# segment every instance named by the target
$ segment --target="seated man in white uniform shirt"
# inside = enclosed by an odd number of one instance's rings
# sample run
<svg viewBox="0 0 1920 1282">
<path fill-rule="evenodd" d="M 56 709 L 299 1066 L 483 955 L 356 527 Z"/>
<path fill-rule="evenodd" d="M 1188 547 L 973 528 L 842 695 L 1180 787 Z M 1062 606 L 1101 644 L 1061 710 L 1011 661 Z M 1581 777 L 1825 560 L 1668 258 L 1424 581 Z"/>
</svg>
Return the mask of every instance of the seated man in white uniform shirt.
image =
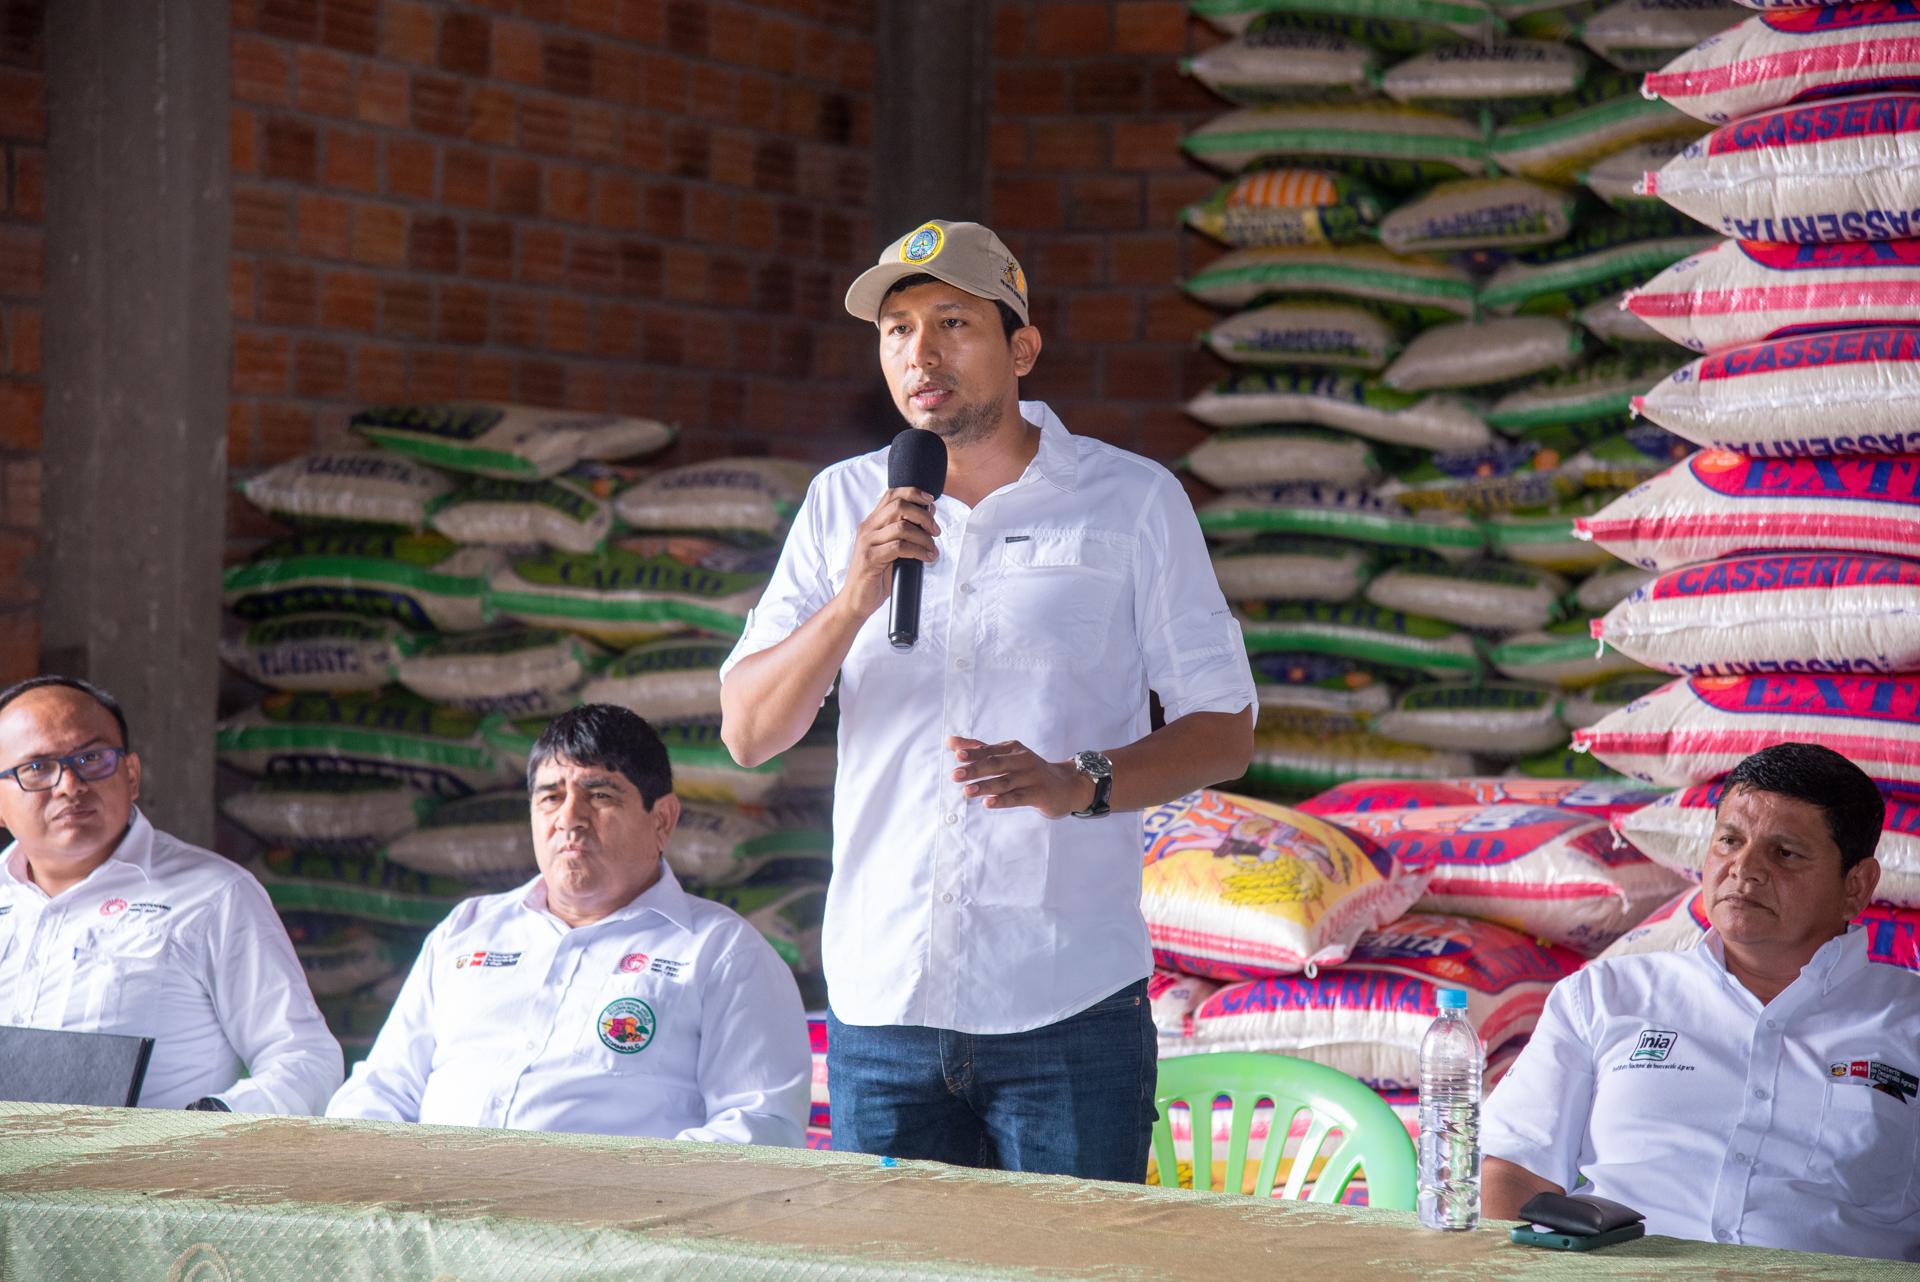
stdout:
<svg viewBox="0 0 1920 1282">
<path fill-rule="evenodd" d="M 0 855 L 0 1020 L 25 1027 L 152 1037 L 155 1043 L 140 1095 L 141 1106 L 255 1113 L 317 1113 L 342 1079 L 342 1053 L 324 1023 L 284 928 L 259 882 L 231 861 L 158 832 L 135 807 L 141 776 L 140 758 L 128 750 L 126 719 L 110 696 L 79 680 L 40 676 L 0 692 L 0 820 L 15 839 Z"/>
<path fill-rule="evenodd" d="M 328 1105 L 328 1116 L 458 1125 L 801 1146 L 810 1098 L 811 1057 L 804 1013 L 791 971 L 748 922 L 724 906 L 685 893 L 661 857 L 680 815 L 665 747 L 646 722 L 625 708 L 590 703 L 551 721 L 528 756 L 528 778 L 539 877 L 513 891 L 463 901 L 430 935 L 370 1053 Z"/>
<path fill-rule="evenodd" d="M 1920 1262 L 1920 974 L 1868 960 L 1868 932 L 1848 923 L 1870 903 L 1881 869 L 1875 855 L 1885 804 L 1873 781 L 1839 753 L 1815 745 L 1786 742 L 1749 756 L 1726 779 L 1702 880 L 1711 928 L 1696 949 L 1599 961 L 1557 984 L 1528 1046 L 1489 1098 L 1484 1127 L 1483 1214 L 1513 1220 L 1533 1193 L 1566 1191 L 1584 1174 L 1593 1192 L 1646 1213 L 1648 1232 L 1684 1238 Z"/>
</svg>

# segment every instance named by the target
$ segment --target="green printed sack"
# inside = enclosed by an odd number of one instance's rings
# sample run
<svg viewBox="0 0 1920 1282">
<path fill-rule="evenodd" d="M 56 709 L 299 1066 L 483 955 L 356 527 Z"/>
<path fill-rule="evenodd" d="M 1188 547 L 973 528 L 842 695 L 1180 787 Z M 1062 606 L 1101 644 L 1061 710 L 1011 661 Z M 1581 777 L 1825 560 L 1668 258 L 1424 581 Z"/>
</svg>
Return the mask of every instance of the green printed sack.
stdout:
<svg viewBox="0 0 1920 1282">
<path fill-rule="evenodd" d="M 626 648 L 694 627 L 737 636 L 769 577 L 771 553 L 747 553 L 730 547 L 707 548 L 693 564 L 667 551 L 648 556 L 617 549 L 593 556 L 553 551 L 517 560 L 493 575 L 489 602 L 503 615 L 527 624 L 579 632 L 616 648 Z"/>
<path fill-rule="evenodd" d="M 1311 602 L 1241 602 L 1238 610 L 1249 655 L 1278 651 L 1328 654 L 1423 672 L 1430 677 L 1462 676 L 1478 671 L 1478 654 L 1471 635 L 1453 625 L 1361 603 L 1331 604 Z"/>
<path fill-rule="evenodd" d="M 1467 560 L 1479 554 L 1485 540 L 1476 523 L 1465 514 L 1436 511 L 1413 513 L 1400 505 L 1354 489 L 1302 484 L 1229 492 L 1199 508 L 1198 517 L 1203 532 L 1228 539 L 1264 531 L 1282 534 L 1315 535 L 1341 540 L 1423 550 L 1449 560 Z"/>
<path fill-rule="evenodd" d="M 1499 114 L 1577 91 L 1584 79 L 1588 63 L 1587 56 L 1559 42 L 1519 39 L 1444 45 L 1395 64 L 1381 79 L 1380 89 L 1394 101 L 1450 108 L 1454 110 L 1484 108 Z"/>
<path fill-rule="evenodd" d="M 1693 442 L 1671 434 L 1651 422 L 1640 422 L 1625 432 L 1601 440 L 1568 461 L 1568 470 L 1578 472 L 1590 487 L 1618 490 L 1630 489 L 1661 474 L 1696 451 L 1697 447 Z"/>
<path fill-rule="evenodd" d="M 1566 744 L 1569 734 L 1559 719 L 1561 696 L 1549 687 L 1524 683 L 1455 681 L 1420 686 L 1403 693 L 1394 708 L 1374 721 L 1375 732 L 1385 737 L 1435 748 L 1506 757 L 1525 756 Z"/>
<path fill-rule="evenodd" d="M 1377 441 L 1430 449 L 1473 449 L 1490 443 L 1493 437 L 1474 404 L 1453 395 L 1428 396 L 1399 390 L 1372 380 L 1300 371 L 1244 371 L 1199 394 L 1185 407 L 1195 418 L 1213 427 L 1237 427 L 1301 421 L 1345 431 Z"/>
<path fill-rule="evenodd" d="M 425 818 L 418 830 L 397 839 L 384 851 L 391 863 L 432 876 L 453 878 L 487 891 L 504 891 L 539 875 L 528 793 L 517 787 L 444 802 Z"/>
<path fill-rule="evenodd" d="M 246 866 L 264 886 L 274 907 L 280 911 L 338 914 L 374 922 L 413 927 L 432 927 L 445 917 L 461 899 L 469 896 L 472 890 L 460 881 L 418 873 L 380 858 L 357 858 L 275 850 Z"/>
<path fill-rule="evenodd" d="M 670 639 L 630 649 L 614 659 L 580 691 L 581 703 L 610 703 L 626 707 L 650 722 L 712 717 L 721 714 L 719 669 L 733 649 L 731 642 Z"/>
<path fill-rule="evenodd" d="M 1676 57 L 1753 15 L 1750 8 L 1730 0 L 1619 0 L 1587 19 L 1580 27 L 1579 38 L 1589 48 L 1615 66 L 1629 72 L 1657 72 Z"/>
<path fill-rule="evenodd" d="M 552 628 L 505 626 L 478 633 L 440 638 L 397 664 L 398 682 L 427 700 L 475 712 L 524 716 L 558 711 L 575 703 L 574 692 L 608 661 L 607 652 L 587 639 Z"/>
<path fill-rule="evenodd" d="M 1379 234 L 1383 246 L 1396 253 L 1447 252 L 1471 249 L 1513 250 L 1562 240 L 1572 227 L 1577 198 L 1570 191 L 1547 187 L 1521 177 L 1466 179 L 1442 183 L 1420 198 L 1398 207 L 1380 221 Z"/>
<path fill-rule="evenodd" d="M 1618 491 L 1605 490 L 1590 492 L 1557 504 L 1490 515 L 1482 523 L 1491 554 L 1570 574 L 1583 574 L 1618 561 L 1611 554 L 1594 544 L 1574 537 L 1573 518 L 1593 515 L 1619 495 Z"/>
<path fill-rule="evenodd" d="M 794 971 L 811 974 L 820 971 L 820 937 L 827 892 L 824 884 L 810 883 L 797 886 L 715 887 L 698 892 L 705 898 L 722 904 L 744 917 Z"/>
<path fill-rule="evenodd" d="M 675 430 L 653 420 L 616 415 L 501 404 L 444 403 L 381 406 L 362 411 L 350 419 L 349 427 L 376 444 L 451 470 L 509 479 L 538 479 L 559 474 L 583 459 L 617 460 L 653 453 L 672 442 Z"/>
<path fill-rule="evenodd" d="M 784 754 L 752 768 L 738 766 L 720 739 L 718 717 L 652 724 L 666 746 L 674 778 L 674 793 L 685 800 L 735 805 L 761 805 L 785 783 L 786 763 Z M 492 719 L 485 728 L 486 742 L 497 751 L 504 766 L 523 775 L 533 746 L 548 722 L 546 718 L 525 718 L 513 721 Z"/>
<path fill-rule="evenodd" d="M 344 450 L 313 453 L 284 462 L 237 484 L 237 488 L 249 501 L 278 520 L 296 528 L 328 528 L 344 526 L 383 526 L 415 531 L 423 527 L 432 504 L 454 488 L 454 482 L 444 474 L 400 454 L 378 450 Z"/>
<path fill-rule="evenodd" d="M 400 660 L 425 645 L 430 638 L 404 629 L 393 621 L 338 614 L 311 614 L 269 619 L 251 624 L 242 634 L 221 639 L 220 656 L 234 670 L 255 683 L 281 690 L 372 690 L 389 683 Z"/>
<path fill-rule="evenodd" d="M 327 940 L 296 944 L 294 950 L 301 963 L 310 990 L 316 998 L 337 998 L 391 976 L 411 961 L 407 946 L 386 942 L 362 928 L 347 931 Z"/>
<path fill-rule="evenodd" d="M 1308 536 L 1262 533 L 1212 552 L 1212 561 L 1222 594 L 1228 599 L 1283 599 L 1345 601 L 1356 595 L 1377 570 L 1377 551 L 1364 545 Z"/>
<path fill-rule="evenodd" d="M 1196 337 L 1227 362 L 1244 365 L 1310 365 L 1368 370 L 1380 370 L 1402 348 L 1396 329 L 1379 317 L 1357 307 L 1342 304 L 1285 301 L 1228 317 Z"/>
<path fill-rule="evenodd" d="M 439 534 L 338 533 L 301 535 L 271 543 L 247 562 L 228 568 L 223 575 L 223 599 L 229 612 L 249 621 L 320 612 L 340 612 L 391 620 L 408 630 L 423 632 L 457 632 L 478 629 L 486 620 L 487 577 L 502 562 L 496 551 L 461 547 Z"/>
<path fill-rule="evenodd" d="M 1478 774 L 1477 764 L 1470 754 L 1435 749 L 1391 740 L 1377 734 L 1356 731 L 1330 731 L 1296 726 L 1262 727 L 1255 730 L 1255 745 L 1245 779 L 1251 784 L 1305 795 L 1359 779 L 1445 779 Z"/>
<path fill-rule="evenodd" d="M 1180 62 L 1181 70 L 1231 102 L 1248 106 L 1301 101 L 1339 102 L 1373 97 L 1380 56 L 1363 42 L 1340 35 L 1254 24 L 1243 35 Z"/>
<path fill-rule="evenodd" d="M 1570 371 L 1557 372 L 1501 397 L 1486 414 L 1487 423 L 1504 432 L 1527 433 L 1529 439 L 1554 448 L 1581 448 L 1631 424 L 1631 401 L 1687 362 L 1677 351 L 1674 357 L 1646 354 L 1600 357 Z M 1574 433 L 1557 436 L 1540 435 L 1540 430 L 1559 426 L 1576 427 Z"/>
<path fill-rule="evenodd" d="M 1390 708 L 1395 696 L 1395 687 L 1419 683 L 1427 678 L 1416 670 L 1309 651 L 1270 651 L 1249 656 L 1255 679 L 1256 697 L 1265 723 L 1269 710 L 1303 711 L 1353 718 L 1357 725 Z"/>
<path fill-rule="evenodd" d="M 1308 481 L 1340 485 L 1366 482 L 1378 472 L 1374 450 L 1368 442 L 1350 435 L 1320 428 L 1269 425 L 1224 429 L 1194 448 L 1183 462 L 1188 471 L 1220 489 Z"/>
<path fill-rule="evenodd" d="M 1513 445 L 1503 441 L 1477 451 L 1435 452 L 1395 468 L 1387 480 L 1373 490 L 1374 496 L 1416 511 L 1431 509 L 1482 512 L 1508 510 L 1553 502 L 1579 492 L 1583 487 L 1578 475 L 1562 468 L 1560 453 L 1525 442 Z"/>
<path fill-rule="evenodd" d="M 1281 168 L 1256 169 L 1224 184 L 1205 200 L 1183 210 L 1182 219 L 1194 230 L 1232 246 L 1312 246 L 1336 244 L 1359 239 L 1379 220 L 1383 209 L 1379 198 L 1362 180 L 1319 169 Z"/>
<path fill-rule="evenodd" d="M 799 508 L 815 470 L 808 465 L 781 459 L 756 458 L 720 460 L 667 470 L 621 492 L 614 500 L 615 515 L 633 530 L 680 534 L 702 534 L 750 547 L 764 547 L 781 541 Z"/>
<path fill-rule="evenodd" d="M 567 552 L 590 553 L 599 548 L 613 527 L 613 511 L 610 499 L 596 492 L 596 482 L 578 467 L 561 476 L 536 481 L 475 478 L 433 507 L 431 521 L 434 528 L 461 543 L 513 547 L 542 544 Z"/>
<path fill-rule="evenodd" d="M 752 814 L 735 807 L 698 802 L 684 802 L 678 824 L 663 854 L 676 876 L 686 885 L 716 887 L 737 885 L 773 865 L 811 866 L 812 878 L 824 882 L 831 872 L 832 839 L 829 833 L 816 827 L 785 831 L 763 811 Z"/>
<path fill-rule="evenodd" d="M 1513 3 L 1494 6 L 1508 22 L 1513 35 L 1518 37 L 1564 43 L 1576 39 L 1579 24 L 1605 7 L 1611 0 L 1576 0 L 1572 3 L 1563 3 L 1558 0 L 1517 0 Z"/>
<path fill-rule="evenodd" d="M 354 774 L 315 772 L 297 776 L 270 776 L 255 783 L 251 790 L 224 798 L 218 807 L 225 816 L 266 843 L 302 851 L 359 856 L 376 854 L 391 841 L 413 831 L 432 806 L 429 795 L 396 779 Z"/>
<path fill-rule="evenodd" d="M 215 751 L 222 762 L 254 776 L 300 776 L 322 773 L 362 774 L 397 779 L 425 792 L 441 796 L 461 796 L 499 783 L 499 761 L 481 737 L 481 718 L 476 714 L 432 703 L 401 688 L 377 692 L 279 693 L 219 724 Z"/>
<path fill-rule="evenodd" d="M 1719 243 L 1721 239 L 1686 217 L 1671 211 L 1665 214 L 1619 215 L 1590 221 L 1560 243 L 1521 252 L 1492 276 L 1480 293 L 1480 305 L 1499 314 L 1569 316 L 1607 296 L 1643 285 L 1674 263 Z"/>
<path fill-rule="evenodd" d="M 1454 116 L 1390 103 L 1359 103 L 1350 105 L 1245 107 L 1207 122 L 1184 140 L 1182 146 L 1198 160 L 1226 172 L 1238 172 L 1257 163 L 1333 170 L 1366 180 L 1377 186 L 1397 190 L 1486 173 L 1485 145 L 1476 127 Z"/>
<path fill-rule="evenodd" d="M 1667 674 L 1652 672 L 1638 672 L 1610 677 L 1570 695 L 1563 704 L 1562 719 L 1569 729 L 1580 729 L 1592 726 L 1608 715 L 1639 699 L 1646 697 L 1675 678 Z"/>
<path fill-rule="evenodd" d="M 1365 598 L 1377 606 L 1481 630 L 1542 627 L 1558 614 L 1558 599 L 1567 591 L 1565 581 L 1549 570 L 1507 562 L 1479 561 L 1461 565 L 1405 565 L 1388 570 L 1369 584 Z"/>
<path fill-rule="evenodd" d="M 1561 779 L 1627 780 L 1627 776 L 1608 767 L 1591 754 L 1567 748 L 1550 751 L 1520 760 L 1513 765 L 1507 773 L 1514 776 Z"/>
<path fill-rule="evenodd" d="M 1406 394 L 1441 389 L 1494 388 L 1528 376 L 1573 365 L 1581 355 L 1584 344 L 1583 332 L 1559 318 L 1531 317 L 1497 317 L 1479 322 L 1459 322 L 1428 329 L 1412 340 L 1379 380 L 1388 387 Z"/>
<path fill-rule="evenodd" d="M 1190 11 L 1231 35 L 1277 29 L 1315 30 L 1344 35 L 1392 54 L 1408 54 L 1436 45 L 1463 40 L 1485 40 L 1501 33 L 1505 24 L 1493 9 L 1475 0 L 1352 0 L 1336 5 L 1323 0 L 1191 0 Z"/>
<path fill-rule="evenodd" d="M 1240 308 L 1272 294 L 1290 298 L 1343 300 L 1369 309 L 1400 329 L 1466 317 L 1473 313 L 1475 290 L 1472 277 L 1462 268 L 1428 256 L 1399 256 L 1375 244 L 1311 248 L 1255 247 L 1224 255 L 1185 283 L 1185 289 L 1197 299 L 1219 307 Z"/>
<path fill-rule="evenodd" d="M 1639 76 L 1610 72 L 1589 76 L 1580 90 L 1510 119 L 1496 131 L 1490 145 L 1491 161 L 1502 170 L 1553 183 L 1565 183 L 1606 156 L 1639 144 L 1672 138 L 1698 138 L 1704 131 L 1702 124 L 1662 101 L 1646 100 L 1638 91 Z"/>
<path fill-rule="evenodd" d="M 1582 613 L 1544 628 L 1532 630 L 1508 638 L 1491 648 L 1488 659 L 1503 675 L 1519 680 L 1549 683 L 1573 690 L 1626 673 L 1638 674 L 1647 671 L 1644 666 L 1591 638 L 1589 626 L 1592 615 Z"/>
</svg>

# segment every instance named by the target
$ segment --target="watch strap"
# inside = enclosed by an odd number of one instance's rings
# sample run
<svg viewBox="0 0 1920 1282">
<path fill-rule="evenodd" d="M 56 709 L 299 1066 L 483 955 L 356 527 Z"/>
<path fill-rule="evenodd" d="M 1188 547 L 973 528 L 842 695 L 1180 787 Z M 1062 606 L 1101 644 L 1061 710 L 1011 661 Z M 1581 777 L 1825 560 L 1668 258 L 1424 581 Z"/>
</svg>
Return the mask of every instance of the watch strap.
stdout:
<svg viewBox="0 0 1920 1282">
<path fill-rule="evenodd" d="M 1093 800 L 1087 808 L 1079 811 L 1071 812 L 1072 816 L 1085 818 L 1102 817 L 1112 812 L 1109 803 L 1112 784 L 1112 778 L 1109 762 L 1109 772 L 1103 775 L 1094 774 L 1084 770 L 1080 771 L 1095 782 L 1095 792 Z M 1076 759 L 1076 770 L 1080 768 Z"/>
</svg>

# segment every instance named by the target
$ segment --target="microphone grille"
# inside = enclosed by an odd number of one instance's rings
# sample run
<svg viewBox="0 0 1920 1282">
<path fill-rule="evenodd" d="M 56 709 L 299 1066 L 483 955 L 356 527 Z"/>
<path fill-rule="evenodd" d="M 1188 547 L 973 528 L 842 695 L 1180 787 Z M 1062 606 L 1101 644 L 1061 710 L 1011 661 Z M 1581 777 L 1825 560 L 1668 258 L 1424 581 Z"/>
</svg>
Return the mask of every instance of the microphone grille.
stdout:
<svg viewBox="0 0 1920 1282">
<path fill-rule="evenodd" d="M 948 461 L 948 452 L 944 440 L 933 432 L 922 429 L 909 428 L 896 435 L 891 445 L 888 462 L 888 488 L 915 487 L 937 497 L 942 496 Z"/>
</svg>

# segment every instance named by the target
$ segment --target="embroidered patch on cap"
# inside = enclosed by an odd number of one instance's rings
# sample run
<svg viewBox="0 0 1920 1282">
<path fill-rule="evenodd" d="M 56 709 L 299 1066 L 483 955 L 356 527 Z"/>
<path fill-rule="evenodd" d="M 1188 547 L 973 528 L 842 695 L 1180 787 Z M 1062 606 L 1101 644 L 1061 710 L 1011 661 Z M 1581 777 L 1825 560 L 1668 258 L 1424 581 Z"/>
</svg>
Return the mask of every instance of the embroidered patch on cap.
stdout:
<svg viewBox="0 0 1920 1282">
<path fill-rule="evenodd" d="M 1010 258 L 1003 269 L 1002 278 L 1004 283 L 1015 293 L 1024 300 L 1026 296 L 1026 284 L 1023 271 L 1015 260 Z"/>
<path fill-rule="evenodd" d="M 608 1004 L 597 1017 L 597 1029 L 600 1040 L 609 1049 L 621 1054 L 632 1054 L 642 1050 L 652 1042 L 656 1026 L 654 1013 L 648 1003 L 636 998 L 619 998 Z"/>
<path fill-rule="evenodd" d="M 944 238 L 941 229 L 931 223 L 914 231 L 903 244 L 900 253 L 901 260 L 908 263 L 923 264 L 935 258 L 943 247 Z"/>
</svg>

